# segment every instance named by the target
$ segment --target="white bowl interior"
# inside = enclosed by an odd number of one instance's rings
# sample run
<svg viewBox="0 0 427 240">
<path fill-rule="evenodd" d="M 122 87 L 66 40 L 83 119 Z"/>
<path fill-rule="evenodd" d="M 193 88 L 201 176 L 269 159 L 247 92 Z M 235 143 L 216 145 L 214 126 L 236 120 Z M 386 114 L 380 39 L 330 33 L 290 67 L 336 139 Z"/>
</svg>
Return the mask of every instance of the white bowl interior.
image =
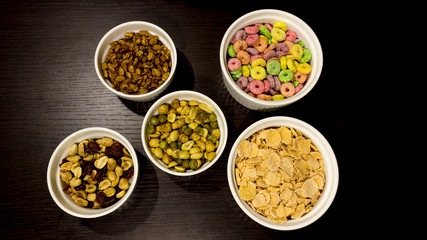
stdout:
<svg viewBox="0 0 427 240">
<path fill-rule="evenodd" d="M 227 30 L 222 40 L 220 48 L 220 63 L 223 77 L 227 87 L 233 97 L 244 106 L 254 110 L 258 110 L 266 108 L 270 108 L 274 109 L 282 107 L 292 103 L 304 97 L 316 84 L 320 76 L 323 64 L 323 55 L 320 43 L 314 31 L 303 21 L 299 18 L 289 13 L 283 11 L 270 9 L 264 9 L 251 12 L 244 15 L 235 21 Z M 297 34 L 299 39 L 303 41 L 305 45 L 305 47 L 311 50 L 312 56 L 310 63 L 312 70 L 303 89 L 298 94 L 286 99 L 278 101 L 267 101 L 258 99 L 250 96 L 239 88 L 229 73 L 227 66 L 227 47 L 237 31 L 249 25 L 257 23 L 268 23 L 273 24 L 278 20 L 285 22 L 287 25 L 289 30 L 294 30 Z"/>
<path fill-rule="evenodd" d="M 241 133 L 235 142 L 230 152 L 227 169 L 227 175 L 229 184 L 233 197 L 241 209 L 251 218 L 258 223 L 266 227 L 278 230 L 291 230 L 304 227 L 314 222 L 324 214 L 331 204 L 335 196 L 338 186 L 339 175 L 338 171 L 338 167 L 335 155 L 331 147 L 325 138 L 315 128 L 300 120 L 288 117 L 270 117 L 254 123 Z M 259 130 L 271 127 L 279 127 L 281 126 L 285 126 L 294 128 L 302 132 L 306 137 L 310 138 L 323 156 L 324 165 L 326 180 L 323 192 L 319 200 L 310 212 L 301 218 L 293 220 L 289 220 L 284 223 L 277 223 L 257 213 L 244 201 L 239 197 L 235 173 L 235 163 L 237 152 L 237 148 L 240 142 L 246 139 Z"/>
<path fill-rule="evenodd" d="M 121 97 L 131 100 L 140 101 L 147 101 L 153 99 L 166 89 L 174 75 L 177 63 L 177 52 L 174 44 L 171 38 L 164 30 L 157 26 L 151 23 L 142 21 L 131 21 L 119 25 L 113 28 L 103 36 L 96 49 L 94 61 L 95 61 L 95 67 L 98 77 L 105 86 L 110 90 Z M 169 78 L 158 88 L 152 91 L 145 94 L 139 95 L 134 95 L 126 94 L 116 90 L 111 87 L 111 83 L 103 78 L 102 72 L 100 70 L 100 66 L 104 61 L 108 55 L 108 51 L 110 48 L 110 43 L 124 38 L 124 34 L 128 32 L 137 32 L 141 30 L 146 30 L 152 34 L 158 36 L 160 41 L 169 49 L 171 50 L 171 55 L 172 65 Z"/>
<path fill-rule="evenodd" d="M 121 206 L 131 194 L 135 187 L 139 173 L 138 159 L 134 149 L 128 141 L 120 134 L 110 129 L 97 127 L 93 127 L 91 128 L 86 128 L 78 131 L 70 135 L 66 138 L 58 145 L 50 159 L 47 172 L 47 179 L 49 191 L 56 204 L 64 211 L 71 215 L 82 218 L 93 218 L 102 216 L 112 212 Z M 98 209 L 83 208 L 74 203 L 74 202 L 69 195 L 63 192 L 65 185 L 60 179 L 59 175 L 60 171 L 59 165 L 64 158 L 68 156 L 68 148 L 74 143 L 90 138 L 101 138 L 104 137 L 109 137 L 121 143 L 128 151 L 132 157 L 134 165 L 134 176 L 129 181 L 130 186 L 125 195 L 116 203 L 106 208 Z"/>
<path fill-rule="evenodd" d="M 180 176 L 188 176 L 200 173 L 206 170 L 214 164 L 220 157 L 226 145 L 228 133 L 227 123 L 226 122 L 225 117 L 219 106 L 210 98 L 200 93 L 192 91 L 178 91 L 167 94 L 155 102 L 150 108 L 146 114 L 143 121 L 142 126 L 141 133 L 142 143 L 145 151 L 151 162 L 155 164 L 159 168 L 164 171 L 170 174 Z M 217 156 L 211 161 L 204 164 L 198 169 L 194 171 L 190 169 L 185 172 L 178 172 L 173 169 L 169 169 L 162 161 L 154 157 L 149 148 L 148 143 L 149 139 L 146 135 L 146 129 L 148 125 L 150 118 L 154 115 L 158 114 L 157 108 L 164 103 L 170 103 L 173 99 L 186 100 L 196 100 L 204 103 L 209 105 L 214 111 L 217 116 L 218 126 L 221 132 L 220 142 L 216 151 Z"/>
</svg>

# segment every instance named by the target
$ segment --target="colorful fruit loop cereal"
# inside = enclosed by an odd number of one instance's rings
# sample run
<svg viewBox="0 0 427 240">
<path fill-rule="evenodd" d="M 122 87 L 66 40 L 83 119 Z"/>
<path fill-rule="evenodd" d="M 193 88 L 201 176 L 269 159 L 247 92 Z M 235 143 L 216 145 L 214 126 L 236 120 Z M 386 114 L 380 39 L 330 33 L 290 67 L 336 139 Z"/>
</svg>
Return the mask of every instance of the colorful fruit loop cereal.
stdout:
<svg viewBox="0 0 427 240">
<path fill-rule="evenodd" d="M 270 101 L 277 101 L 291 97 L 302 89 L 311 71 L 310 61 L 311 57 L 311 51 L 304 47 L 304 43 L 299 40 L 296 32 L 287 29 L 287 23 L 278 20 L 273 26 L 267 23 L 263 24 L 259 23 L 246 27 L 236 32 L 230 44 L 227 49 L 227 65 L 231 76 L 240 88 L 250 95 L 259 99 Z"/>
</svg>

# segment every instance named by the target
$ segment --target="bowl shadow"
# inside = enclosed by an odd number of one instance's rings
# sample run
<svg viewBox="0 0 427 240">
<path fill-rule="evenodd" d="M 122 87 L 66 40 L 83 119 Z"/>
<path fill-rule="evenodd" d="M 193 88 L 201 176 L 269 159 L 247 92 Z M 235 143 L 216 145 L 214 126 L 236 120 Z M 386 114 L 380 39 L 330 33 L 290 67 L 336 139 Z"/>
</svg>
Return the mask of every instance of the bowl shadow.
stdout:
<svg viewBox="0 0 427 240">
<path fill-rule="evenodd" d="M 169 93 L 180 90 L 193 90 L 195 81 L 195 77 L 193 69 L 188 59 L 182 52 L 177 49 L 177 64 L 176 71 L 171 83 L 162 94 L 161 94 L 154 99 L 149 101 L 143 102 L 138 102 L 118 97 L 127 108 L 136 113 L 140 115 L 145 115 L 148 110 L 154 102 L 158 100 L 161 97 Z"/>
</svg>

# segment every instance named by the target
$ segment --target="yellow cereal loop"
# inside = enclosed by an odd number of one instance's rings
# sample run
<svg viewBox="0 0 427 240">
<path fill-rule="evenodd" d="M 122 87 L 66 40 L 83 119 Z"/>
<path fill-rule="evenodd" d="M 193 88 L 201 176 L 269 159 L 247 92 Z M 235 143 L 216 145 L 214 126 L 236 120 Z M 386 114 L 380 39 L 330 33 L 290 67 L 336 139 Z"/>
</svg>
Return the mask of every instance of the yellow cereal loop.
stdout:
<svg viewBox="0 0 427 240">
<path fill-rule="evenodd" d="M 286 61 L 288 69 L 292 71 L 293 72 L 297 71 L 296 70 L 296 65 L 295 67 L 294 62 L 292 58 L 287 58 L 287 63 Z"/>
<path fill-rule="evenodd" d="M 301 45 L 297 44 L 294 44 L 291 49 L 291 52 L 294 59 L 299 60 L 301 59 L 303 53 L 303 49 L 302 49 Z"/>
<path fill-rule="evenodd" d="M 310 65 L 307 63 L 302 63 L 298 65 L 297 68 L 298 72 L 302 73 L 303 74 L 308 74 L 310 73 L 312 69 Z"/>
<path fill-rule="evenodd" d="M 242 67 L 242 75 L 246 77 L 249 77 L 250 73 L 249 68 L 245 65 L 243 66 Z"/>
<path fill-rule="evenodd" d="M 255 66 L 257 67 L 252 68 L 251 73 L 252 78 L 254 78 L 256 80 L 263 80 L 266 76 L 266 72 L 265 68 L 264 68 L 260 66 Z"/>
<path fill-rule="evenodd" d="M 278 28 L 284 30 L 282 31 L 287 31 L 287 24 L 285 22 L 281 21 L 277 21 L 273 26 L 273 28 Z"/>
<path fill-rule="evenodd" d="M 283 30 L 279 28 L 273 28 L 271 32 L 271 34 L 274 40 L 277 40 L 275 41 L 279 42 L 283 41 L 286 37 L 286 32 Z"/>
<path fill-rule="evenodd" d="M 281 58 L 280 56 L 280 60 L 281 70 L 282 70 L 286 69 L 287 63 L 286 65 L 287 58 L 286 60 L 286 56 L 282 56 Z"/>
<path fill-rule="evenodd" d="M 266 62 L 265 59 L 261 58 L 259 58 L 252 61 L 252 68 L 259 66 L 264 67 L 266 66 Z"/>
</svg>

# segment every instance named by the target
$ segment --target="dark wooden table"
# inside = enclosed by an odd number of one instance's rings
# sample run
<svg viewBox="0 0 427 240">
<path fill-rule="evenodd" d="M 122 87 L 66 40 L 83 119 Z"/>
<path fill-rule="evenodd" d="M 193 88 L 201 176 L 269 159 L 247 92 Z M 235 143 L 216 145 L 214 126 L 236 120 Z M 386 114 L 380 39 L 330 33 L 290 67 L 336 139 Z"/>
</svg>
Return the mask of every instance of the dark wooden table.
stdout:
<svg viewBox="0 0 427 240">
<path fill-rule="evenodd" d="M 359 1 L 348 3 L 325 4 L 320 1 L 304 5 L 301 1 L 291 1 L 263 6 L 230 1 L 226 4 L 200 1 L 56 1 L 0 1 L 0 142 L 1 171 L 0 182 L 0 238 L 87 239 L 260 239 L 296 237 L 304 238 L 336 236 L 347 238 L 358 237 L 371 238 L 379 234 L 377 218 L 372 216 L 378 206 L 372 202 L 377 192 L 374 148 L 376 140 L 372 137 L 381 120 L 373 115 L 367 119 L 366 114 L 380 106 L 382 100 L 374 98 L 376 79 L 369 74 L 369 62 L 362 62 L 372 47 L 362 42 L 368 40 L 378 45 L 376 32 L 382 20 L 375 13 L 381 8 L 373 1 Z M 138 103 L 119 98 L 104 87 L 96 76 L 93 59 L 97 43 L 107 31 L 118 24 L 132 20 L 140 20 L 154 23 L 169 33 L 178 51 L 178 67 L 174 80 L 167 92 L 186 89 L 200 92 L 214 99 L 222 109 L 227 119 L 229 131 L 227 146 L 220 160 L 207 171 L 193 177 L 182 178 L 169 175 L 158 169 L 145 158 L 140 136 L 141 124 L 148 109 L 153 102 Z M 303 229 L 292 231 L 276 231 L 261 226 L 244 214 L 235 202 L 228 187 L 226 166 L 231 147 L 239 134 L 252 123 L 270 116 L 291 116 L 307 122 L 319 130 L 328 140 L 335 152 L 339 166 L 340 180 L 337 195 L 329 210 L 317 221 Z M 319 81 L 313 90 L 301 100 L 279 111 L 264 113 L 249 110 L 238 104 L 230 95 L 222 82 L 219 61 L 219 48 L 223 35 L 231 23 L 243 14 L 261 8 L 276 8 L 295 14 L 311 26 L 318 36 L 324 53 L 324 67 Z M 58 144 L 72 132 L 91 126 L 99 126 L 114 129 L 126 137 L 138 153 L 141 175 L 134 193 L 126 204 L 112 214 L 96 219 L 80 219 L 66 214 L 56 205 L 48 192 L 46 174 L 49 158 Z"/>
</svg>

